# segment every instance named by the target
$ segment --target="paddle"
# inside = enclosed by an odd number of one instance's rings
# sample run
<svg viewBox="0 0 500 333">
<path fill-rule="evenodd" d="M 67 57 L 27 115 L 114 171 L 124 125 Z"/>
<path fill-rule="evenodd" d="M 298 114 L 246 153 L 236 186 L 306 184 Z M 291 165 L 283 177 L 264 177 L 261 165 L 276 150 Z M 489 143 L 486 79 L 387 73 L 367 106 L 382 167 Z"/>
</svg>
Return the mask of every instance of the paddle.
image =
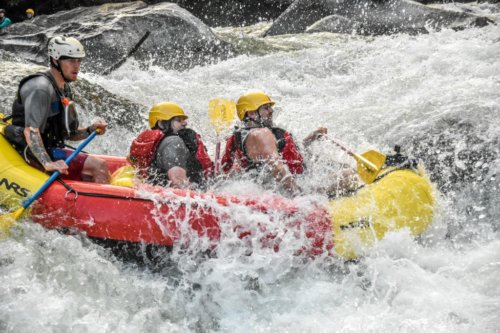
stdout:
<svg viewBox="0 0 500 333">
<path fill-rule="evenodd" d="M 150 31 L 146 31 L 146 32 L 143 36 L 134 46 L 131 50 L 118 61 L 108 68 L 103 71 L 101 75 L 107 75 L 111 73 L 113 71 L 117 69 L 133 54 L 137 51 L 137 50 L 147 38 L 150 34 Z"/>
<path fill-rule="evenodd" d="M 365 183 L 369 184 L 373 182 L 379 173 L 381 169 L 385 162 L 386 156 L 378 151 L 372 150 L 365 152 L 360 155 L 354 152 L 343 144 L 337 140 L 331 137 L 327 138 L 351 156 L 354 157 L 357 162 L 357 171 L 360 177 Z"/>
<path fill-rule="evenodd" d="M 55 171 L 50 177 L 40 188 L 34 195 L 27 199 L 22 202 L 22 207 L 13 212 L 8 213 L 0 216 L 0 235 L 4 236 L 8 235 L 11 228 L 24 212 L 24 210 L 28 207 L 50 186 L 60 174 L 60 171 Z M 65 161 L 68 166 L 76 156 L 97 134 L 97 131 L 93 131 L 76 149 Z"/>
<path fill-rule="evenodd" d="M 215 166 L 215 174 L 217 175 L 219 172 L 220 146 L 221 146 L 220 137 L 221 132 L 229 127 L 233 121 L 235 116 L 236 106 L 233 101 L 224 99 L 217 98 L 210 100 L 208 110 L 209 119 L 211 124 L 214 128 L 217 136 L 216 141 Z"/>
</svg>

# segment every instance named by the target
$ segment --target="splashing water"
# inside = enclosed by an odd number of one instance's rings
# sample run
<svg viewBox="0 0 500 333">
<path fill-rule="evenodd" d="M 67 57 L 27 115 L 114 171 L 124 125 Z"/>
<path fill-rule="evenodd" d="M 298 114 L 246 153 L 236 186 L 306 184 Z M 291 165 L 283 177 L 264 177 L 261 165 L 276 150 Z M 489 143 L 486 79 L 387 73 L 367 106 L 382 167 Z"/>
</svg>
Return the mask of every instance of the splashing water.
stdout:
<svg viewBox="0 0 500 333">
<path fill-rule="evenodd" d="M 383 331 L 496 332 L 500 326 L 500 250 L 498 197 L 500 105 L 500 26 L 456 32 L 448 30 L 420 36 L 344 37 L 332 34 L 294 35 L 261 39 L 242 29 L 219 29 L 226 39 L 244 34 L 241 49 L 251 53 L 213 65 L 182 72 L 165 70 L 155 67 L 139 71 L 132 60 L 108 77 L 84 75 L 112 92 L 147 106 L 166 100 L 177 101 L 190 115 L 190 126 L 198 130 L 213 153 L 217 138 L 208 121 L 208 100 L 214 97 L 235 99 L 249 89 L 264 89 L 277 103 L 276 123 L 292 132 L 299 141 L 319 126 L 328 127 L 330 133 L 358 151 L 374 148 L 387 152 L 395 144 L 401 144 L 407 153 L 424 161 L 440 192 L 439 213 L 431 230 L 416 242 L 405 232 L 392 233 L 377 245 L 370 255 L 355 263 L 345 263 L 324 256 L 313 261 L 290 255 L 289 251 L 255 250 L 249 256 L 236 238 L 227 237 L 220 246 L 216 257 L 197 256 L 175 249 L 171 254 L 172 265 L 155 272 L 115 259 L 109 251 L 92 243 L 84 237 L 65 236 L 24 221 L 5 242 L 0 242 L 0 332 L 73 331 L 114 332 L 214 331 L 241 332 L 379 332 Z M 313 144 L 308 174 L 298 181 L 303 188 L 317 188 L 330 173 L 334 161 L 352 162 L 331 143 L 324 141 Z M 102 152 L 124 155 L 128 146 L 122 142 L 133 137 L 129 129 L 123 127 L 122 132 L 101 139 L 98 148 Z M 226 190 L 233 193 L 262 190 L 245 182 L 230 184 Z M 265 222 L 266 216 L 245 217 L 246 212 L 234 209 L 232 215 Z"/>
</svg>

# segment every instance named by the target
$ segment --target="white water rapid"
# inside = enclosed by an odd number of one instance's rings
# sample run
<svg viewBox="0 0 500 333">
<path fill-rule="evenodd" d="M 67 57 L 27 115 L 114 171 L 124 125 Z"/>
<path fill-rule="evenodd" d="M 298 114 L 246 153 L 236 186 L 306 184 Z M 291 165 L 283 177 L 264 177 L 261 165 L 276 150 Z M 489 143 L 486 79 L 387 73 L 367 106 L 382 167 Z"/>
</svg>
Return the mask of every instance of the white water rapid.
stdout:
<svg viewBox="0 0 500 333">
<path fill-rule="evenodd" d="M 31 223 L 24 223 L 7 239 L 0 242 L 0 332 L 444 332 L 500 332 L 500 162 L 500 25 L 458 31 L 448 30 L 417 36 L 403 35 L 368 37 L 321 34 L 293 35 L 263 39 L 255 36 L 265 25 L 241 29 L 215 29 L 219 34 L 250 53 L 215 64 L 184 71 L 167 71 L 156 66 L 142 71 L 131 60 L 108 77 L 83 73 L 84 78 L 101 85 L 113 93 L 147 106 L 166 100 L 177 101 L 189 113 L 189 125 L 200 132 L 212 156 L 217 138 L 207 119 L 208 100 L 215 97 L 235 99 L 249 89 L 265 90 L 277 103 L 276 124 L 290 130 L 299 141 L 319 126 L 327 127 L 331 136 L 340 139 L 358 152 L 374 148 L 388 153 L 395 144 L 401 145 L 404 151 L 424 161 L 440 191 L 438 213 L 431 229 L 420 240 L 413 240 L 406 232 L 392 233 L 359 262 L 343 264 L 340 260 L 323 257 L 313 260 L 296 259 L 287 251 L 257 250 L 249 256 L 234 248 L 232 239 L 224 239 L 215 258 L 201 258 L 173 251 L 172 266 L 156 272 L 114 258 L 110 252 L 82 237 L 66 236 Z M 329 141 L 313 144 L 308 175 L 298 181 L 309 193 L 321 186 L 331 170 L 331 162 L 339 159 L 352 164 L 351 160 Z M 106 136 L 97 138 L 91 147 L 94 152 L 124 155 L 135 134 L 124 128 L 115 128 Z M 470 9 L 499 18 L 500 6 L 475 4 Z M 239 193 L 261 190 L 246 183 L 229 184 L 224 190 Z"/>
</svg>

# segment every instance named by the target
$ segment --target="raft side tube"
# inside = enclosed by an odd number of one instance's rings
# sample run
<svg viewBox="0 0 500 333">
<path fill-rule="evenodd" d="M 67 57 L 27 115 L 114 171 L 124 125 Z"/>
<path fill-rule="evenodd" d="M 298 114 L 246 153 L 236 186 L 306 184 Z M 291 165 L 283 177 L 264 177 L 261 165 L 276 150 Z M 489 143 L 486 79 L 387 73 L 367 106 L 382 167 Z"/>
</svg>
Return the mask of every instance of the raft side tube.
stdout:
<svg viewBox="0 0 500 333">
<path fill-rule="evenodd" d="M 423 233 L 432 222 L 434 209 L 434 198 L 432 185 L 426 176 L 411 170 L 392 170 L 388 169 L 383 177 L 377 181 L 360 189 L 355 195 L 331 201 L 329 205 L 332 222 L 332 228 L 336 253 L 348 260 L 354 259 L 364 254 L 379 240 L 383 239 L 387 232 L 400 230 L 407 227 L 413 236 L 417 236 Z"/>
<path fill-rule="evenodd" d="M 30 166 L 26 162 L 10 144 L 3 135 L 0 135 L 0 203 L 8 208 L 19 207 L 21 201 L 29 197 L 40 188 L 49 177 L 48 175 Z"/>
</svg>

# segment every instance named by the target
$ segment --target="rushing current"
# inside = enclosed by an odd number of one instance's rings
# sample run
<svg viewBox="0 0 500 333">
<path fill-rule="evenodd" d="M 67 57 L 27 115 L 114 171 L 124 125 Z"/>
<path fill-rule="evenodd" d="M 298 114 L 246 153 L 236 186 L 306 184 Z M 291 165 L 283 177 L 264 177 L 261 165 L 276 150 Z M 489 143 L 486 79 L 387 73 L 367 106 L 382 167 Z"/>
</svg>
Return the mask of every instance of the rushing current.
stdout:
<svg viewBox="0 0 500 333">
<path fill-rule="evenodd" d="M 247 90 L 258 89 L 267 92 L 276 102 L 275 124 L 290 130 L 299 142 L 319 126 L 327 127 L 330 136 L 341 140 L 356 151 L 372 149 L 389 152 L 396 143 L 408 154 L 424 163 L 439 192 L 437 213 L 432 228 L 416 241 L 405 231 L 390 234 L 358 262 L 346 263 L 334 258 L 321 257 L 314 260 L 293 257 L 287 249 L 277 253 L 265 248 L 248 253 L 236 246 L 233 237 L 224 237 L 215 257 L 205 257 L 173 250 L 169 266 L 155 271 L 116 258 L 107 250 L 80 236 L 66 236 L 25 221 L 9 238 L 0 242 L 0 332 L 435 332 L 500 332 L 500 149 L 500 26 L 493 25 L 460 31 L 446 30 L 418 36 L 400 35 L 376 37 L 347 36 L 327 33 L 292 35 L 269 38 L 258 37 L 268 24 L 260 24 L 251 27 L 214 29 L 223 38 L 237 44 L 244 54 L 226 61 L 185 71 L 165 70 L 156 66 L 141 71 L 132 60 L 107 77 L 83 73 L 83 77 L 114 93 L 150 107 L 153 103 L 170 100 L 181 104 L 189 115 L 189 125 L 199 131 L 213 156 L 217 137 L 206 116 L 210 98 L 236 99 Z M 306 175 L 298 182 L 314 200 L 325 200 L 322 185 L 335 169 L 336 161 L 355 164 L 332 143 L 327 140 L 313 144 Z M 106 135 L 95 140 L 91 149 L 97 153 L 125 155 L 135 133 L 128 128 L 114 128 Z M 224 184 L 219 190 L 240 193 L 268 191 L 246 181 Z M 471 10 L 498 17 L 499 5 L 469 5 Z"/>
</svg>

